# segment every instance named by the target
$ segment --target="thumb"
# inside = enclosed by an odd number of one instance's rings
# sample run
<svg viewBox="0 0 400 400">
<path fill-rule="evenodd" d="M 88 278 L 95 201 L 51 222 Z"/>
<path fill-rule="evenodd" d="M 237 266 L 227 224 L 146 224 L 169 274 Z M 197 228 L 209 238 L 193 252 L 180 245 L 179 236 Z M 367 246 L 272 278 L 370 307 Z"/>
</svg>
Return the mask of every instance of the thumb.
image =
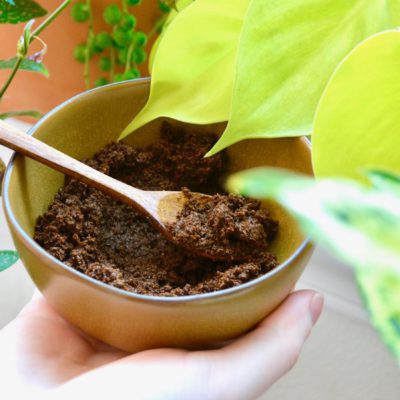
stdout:
<svg viewBox="0 0 400 400">
<path fill-rule="evenodd" d="M 230 399 L 255 399 L 263 393 L 277 380 L 289 371 L 296 363 L 302 347 L 312 328 L 318 319 L 323 307 L 323 297 L 318 293 L 308 290 L 293 293 L 270 315 L 253 331 L 237 341 L 220 350 L 215 351 L 211 360 L 210 386 L 211 392 L 220 394 L 214 398 L 222 398 L 228 387 L 231 394 Z"/>
</svg>

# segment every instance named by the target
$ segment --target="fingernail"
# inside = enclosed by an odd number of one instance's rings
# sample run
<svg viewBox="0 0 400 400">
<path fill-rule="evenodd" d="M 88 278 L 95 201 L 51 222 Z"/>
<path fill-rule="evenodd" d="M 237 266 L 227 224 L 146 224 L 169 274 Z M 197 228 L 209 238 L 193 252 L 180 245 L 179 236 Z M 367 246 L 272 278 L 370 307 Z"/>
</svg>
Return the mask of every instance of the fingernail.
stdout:
<svg viewBox="0 0 400 400">
<path fill-rule="evenodd" d="M 324 300 L 323 295 L 319 293 L 315 293 L 311 300 L 310 305 L 310 312 L 312 320 L 313 325 L 317 322 L 319 318 L 323 308 Z"/>
</svg>

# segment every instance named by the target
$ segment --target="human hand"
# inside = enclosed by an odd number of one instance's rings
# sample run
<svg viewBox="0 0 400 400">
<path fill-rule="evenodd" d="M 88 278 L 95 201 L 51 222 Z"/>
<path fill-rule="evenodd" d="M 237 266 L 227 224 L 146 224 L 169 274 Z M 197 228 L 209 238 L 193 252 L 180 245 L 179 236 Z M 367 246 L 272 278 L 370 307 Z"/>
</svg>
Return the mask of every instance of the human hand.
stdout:
<svg viewBox="0 0 400 400">
<path fill-rule="evenodd" d="M 166 348 L 142 351 L 135 354 L 129 354 L 106 345 L 86 335 L 68 323 L 53 310 L 39 294 L 21 312 L 16 319 L 0 332 L 0 372 L 3 393 L 15 393 L 15 398 L 35 398 L 64 399 L 79 398 L 85 394 L 97 399 L 125 397 L 130 394 L 133 399 L 203 399 L 256 399 L 277 380 L 289 371 L 296 361 L 304 343 L 321 312 L 323 303 L 322 296 L 312 291 L 300 291 L 291 294 L 279 307 L 252 331 L 233 342 L 217 350 L 193 351 Z"/>
</svg>

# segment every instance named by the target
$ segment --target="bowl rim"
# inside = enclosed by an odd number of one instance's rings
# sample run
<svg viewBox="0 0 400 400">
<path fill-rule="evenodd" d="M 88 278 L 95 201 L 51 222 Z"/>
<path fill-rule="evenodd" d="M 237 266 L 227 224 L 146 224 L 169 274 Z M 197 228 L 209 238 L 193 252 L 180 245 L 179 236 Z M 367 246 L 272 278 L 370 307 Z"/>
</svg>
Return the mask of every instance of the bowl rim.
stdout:
<svg viewBox="0 0 400 400">
<path fill-rule="evenodd" d="M 213 299 L 235 294 L 250 289 L 258 284 L 271 278 L 290 266 L 293 261 L 302 254 L 307 247 L 311 245 L 311 239 L 308 235 L 291 255 L 282 263 L 272 270 L 257 278 L 243 284 L 229 288 L 207 293 L 171 297 L 146 295 L 127 291 L 102 282 L 80 272 L 54 257 L 38 244 L 22 227 L 13 213 L 9 196 L 9 188 L 15 160 L 18 154 L 14 151 L 8 164 L 3 178 L 2 197 L 3 206 L 9 225 L 12 225 L 25 242 L 24 245 L 33 249 L 47 259 L 55 264 L 68 274 L 71 273 L 89 284 L 110 292 L 116 295 L 132 299 L 153 303 L 182 303 Z M 44 115 L 41 119 L 28 130 L 27 134 L 33 135 L 37 130 L 46 121 L 63 108 L 81 97 L 94 92 L 106 90 L 111 87 L 125 86 L 147 84 L 150 82 L 150 78 L 139 78 L 133 80 L 109 84 L 80 93 L 63 102 Z M 302 138 L 310 148 L 310 142 L 308 138 L 304 136 Z"/>
</svg>

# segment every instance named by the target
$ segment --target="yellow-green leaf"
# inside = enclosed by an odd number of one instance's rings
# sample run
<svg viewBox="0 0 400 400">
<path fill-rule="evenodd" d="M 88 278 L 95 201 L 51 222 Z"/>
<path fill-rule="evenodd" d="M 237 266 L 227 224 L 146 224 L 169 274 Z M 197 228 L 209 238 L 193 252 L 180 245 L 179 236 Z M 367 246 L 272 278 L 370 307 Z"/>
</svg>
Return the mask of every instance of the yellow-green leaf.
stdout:
<svg viewBox="0 0 400 400">
<path fill-rule="evenodd" d="M 237 72 L 231 114 L 228 126 L 220 140 L 208 154 L 211 155 L 234 143 L 247 138 L 257 138 L 306 135 L 311 133 L 314 114 L 321 95 L 336 66 L 351 50 L 355 45 L 367 37 L 382 30 L 397 27 L 400 23 L 400 0 L 385 1 L 377 0 L 293 0 L 289 1 L 275 0 L 252 0 L 245 21 L 238 54 Z"/>
<path fill-rule="evenodd" d="M 400 141 L 400 81 L 399 77 L 400 65 L 400 31 L 390 31 L 373 36 L 361 44 L 343 61 L 334 74 L 321 100 L 316 117 L 313 135 L 313 161 L 315 172 L 318 177 L 340 175 L 363 179 L 360 173 L 362 168 L 374 166 L 400 172 L 400 159 L 399 155 Z"/>
<path fill-rule="evenodd" d="M 158 47 L 165 32 L 169 25 L 182 10 L 194 2 L 196 0 L 178 0 L 175 5 L 175 7 L 171 9 L 163 25 L 163 29 L 161 33 L 156 40 L 153 45 L 150 52 L 148 66 L 150 73 L 152 73 L 155 55 L 157 51 Z"/>
<path fill-rule="evenodd" d="M 204 124 L 227 120 L 230 112 L 237 51 L 239 38 L 245 13 L 250 0 L 196 0 L 193 4 L 181 11 L 170 24 L 159 44 L 154 61 L 150 96 L 147 104 L 123 132 L 120 139 L 150 121 L 159 117 L 164 116 L 191 123 Z"/>
</svg>

